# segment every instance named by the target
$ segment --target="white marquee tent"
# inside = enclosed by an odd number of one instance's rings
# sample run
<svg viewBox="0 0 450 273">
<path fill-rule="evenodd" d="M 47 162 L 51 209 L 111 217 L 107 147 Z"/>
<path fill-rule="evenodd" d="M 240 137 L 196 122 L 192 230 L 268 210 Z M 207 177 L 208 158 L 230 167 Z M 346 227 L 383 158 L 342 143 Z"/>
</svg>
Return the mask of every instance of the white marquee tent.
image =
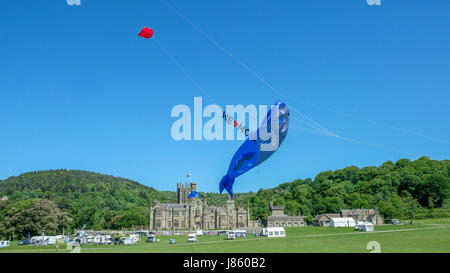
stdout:
<svg viewBox="0 0 450 273">
<path fill-rule="evenodd" d="M 343 217 L 341 218 L 331 218 L 330 223 L 330 227 L 354 227 L 356 224 L 355 220 L 353 218 L 349 217 Z"/>
<path fill-rule="evenodd" d="M 273 237 L 285 237 L 285 231 L 283 227 L 272 227 L 268 228 L 264 228 L 261 233 L 262 236 Z"/>
</svg>

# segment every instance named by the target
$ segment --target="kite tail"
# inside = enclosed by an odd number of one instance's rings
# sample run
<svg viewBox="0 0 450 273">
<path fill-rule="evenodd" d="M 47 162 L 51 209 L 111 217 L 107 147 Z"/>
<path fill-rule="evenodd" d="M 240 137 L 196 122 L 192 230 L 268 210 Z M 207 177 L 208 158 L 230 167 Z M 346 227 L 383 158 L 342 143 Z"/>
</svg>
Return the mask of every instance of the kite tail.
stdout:
<svg viewBox="0 0 450 273">
<path fill-rule="evenodd" d="M 219 185 L 220 193 L 222 193 L 225 188 L 228 193 L 229 193 L 232 198 L 233 196 L 233 188 L 234 180 L 236 179 L 232 178 L 231 179 L 227 176 L 229 175 L 225 175 L 221 180 Z"/>
</svg>

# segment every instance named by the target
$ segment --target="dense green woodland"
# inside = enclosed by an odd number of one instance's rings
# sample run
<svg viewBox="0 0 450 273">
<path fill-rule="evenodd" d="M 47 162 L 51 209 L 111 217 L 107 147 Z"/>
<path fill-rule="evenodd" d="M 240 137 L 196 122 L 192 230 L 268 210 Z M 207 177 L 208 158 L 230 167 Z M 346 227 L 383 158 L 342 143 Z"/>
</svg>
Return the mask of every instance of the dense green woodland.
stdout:
<svg viewBox="0 0 450 273">
<path fill-rule="evenodd" d="M 296 215 L 300 214 L 308 216 L 307 220 L 311 222 L 314 216 L 321 213 L 336 213 L 342 208 L 370 208 L 377 207 L 385 218 L 416 219 L 430 217 L 448 217 L 447 204 L 450 193 L 450 160 L 438 161 L 423 157 L 415 161 L 401 159 L 396 162 L 388 161 L 377 167 L 365 167 L 361 169 L 354 166 L 334 171 L 326 171 L 317 175 L 314 179 L 297 180 L 282 184 L 272 189 L 261 189 L 257 192 L 235 194 L 235 198 L 243 201 L 244 206 L 250 205 L 252 219 L 265 219 L 270 214 L 268 202 L 273 202 L 277 205 L 285 205 L 285 213 Z M 155 199 L 165 202 L 175 202 L 177 193 L 159 191 L 127 179 L 90 172 L 74 170 L 52 170 L 27 173 L 0 181 L 0 197 L 6 195 L 9 201 L 0 201 L 0 237 L 23 238 L 27 233 L 40 234 L 43 230 L 49 234 L 54 234 L 83 227 L 97 229 L 118 229 L 125 227 L 148 225 L 149 207 Z M 226 194 L 208 193 L 208 205 L 218 205 L 226 201 Z"/>
</svg>

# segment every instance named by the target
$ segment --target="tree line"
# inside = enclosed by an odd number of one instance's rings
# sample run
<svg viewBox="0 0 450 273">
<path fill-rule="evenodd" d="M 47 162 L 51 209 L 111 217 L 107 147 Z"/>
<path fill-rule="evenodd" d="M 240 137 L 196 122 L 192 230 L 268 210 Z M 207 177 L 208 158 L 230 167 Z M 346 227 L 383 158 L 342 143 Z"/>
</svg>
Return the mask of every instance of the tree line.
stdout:
<svg viewBox="0 0 450 273">
<path fill-rule="evenodd" d="M 352 166 L 337 170 L 320 172 L 314 179 L 299 179 L 285 183 L 271 189 L 260 189 L 256 192 L 238 193 L 234 198 L 242 200 L 245 208 L 249 203 L 252 219 L 266 220 L 270 213 L 269 202 L 285 206 L 285 213 L 291 215 L 304 215 L 310 223 L 315 215 L 323 213 L 337 213 L 340 209 L 377 208 L 385 219 L 397 218 L 404 219 L 426 217 L 448 217 L 447 206 L 450 193 L 450 160 L 438 161 L 426 157 L 422 157 L 414 161 L 403 159 L 396 162 L 388 161 L 377 167 L 372 166 L 361 168 Z M 50 235 L 84 227 L 97 230 L 149 225 L 149 207 L 155 201 L 176 203 L 176 192 L 159 191 L 128 179 L 84 171 L 58 170 L 31 172 L 0 181 L 0 197 L 7 195 L 8 201 L 0 201 L 0 237 L 25 238 L 28 232 L 39 235 L 43 231 Z M 215 193 L 200 193 L 208 195 L 208 205 L 215 206 L 225 203 L 228 195 Z"/>
<path fill-rule="evenodd" d="M 297 215 L 305 215 L 307 221 L 312 222 L 313 216 L 324 213 L 338 213 L 340 209 L 377 208 L 385 219 L 399 218 L 404 219 L 409 219 L 414 216 L 419 217 L 448 217 L 447 207 L 450 190 L 450 160 L 438 161 L 432 160 L 427 157 L 422 157 L 414 161 L 406 159 L 401 159 L 396 162 L 388 161 L 377 167 L 372 166 L 361 168 L 353 166 L 333 171 L 325 171 L 318 174 L 314 179 L 298 179 L 294 181 L 282 184 L 272 189 L 261 189 L 254 195 L 247 197 L 253 219 L 260 218 L 264 220 L 270 213 L 268 202 L 273 201 L 275 205 L 284 205 L 286 214 Z"/>
</svg>

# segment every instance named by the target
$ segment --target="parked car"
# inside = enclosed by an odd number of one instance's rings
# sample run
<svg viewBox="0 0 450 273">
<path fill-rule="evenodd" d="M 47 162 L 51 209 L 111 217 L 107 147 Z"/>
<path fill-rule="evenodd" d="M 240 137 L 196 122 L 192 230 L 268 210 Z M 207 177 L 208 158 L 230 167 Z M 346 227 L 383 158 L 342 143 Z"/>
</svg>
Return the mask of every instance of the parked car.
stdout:
<svg viewBox="0 0 450 273">
<path fill-rule="evenodd" d="M 29 245 L 29 243 L 28 239 L 24 239 L 26 240 L 22 240 L 18 242 L 18 245 Z"/>
<path fill-rule="evenodd" d="M 391 222 L 393 225 L 401 225 L 404 224 L 397 219 L 392 219 Z"/>
<path fill-rule="evenodd" d="M 176 240 L 172 238 L 173 239 L 169 239 L 169 244 L 175 244 L 176 242 Z"/>
<path fill-rule="evenodd" d="M 233 231 L 228 231 L 226 235 L 226 239 L 228 240 L 232 240 L 236 238 L 236 233 Z"/>
<path fill-rule="evenodd" d="M 114 237 L 116 238 L 112 238 L 111 243 L 112 244 L 116 245 L 119 244 L 120 244 L 120 237 Z"/>
<path fill-rule="evenodd" d="M 219 230 L 218 232 L 217 230 L 217 235 L 220 236 L 226 236 L 226 235 L 228 231 L 226 230 Z"/>
<path fill-rule="evenodd" d="M 88 244 L 88 241 L 86 237 L 76 237 L 73 242 L 75 243 L 73 244 L 83 245 Z"/>
<path fill-rule="evenodd" d="M 188 237 L 188 242 L 196 242 L 197 240 L 197 234 L 193 233 L 191 234 L 189 234 Z"/>
<path fill-rule="evenodd" d="M 156 236 L 153 234 L 151 234 L 147 237 L 146 242 L 155 242 L 156 240 Z"/>
<path fill-rule="evenodd" d="M 354 228 L 356 230 L 361 230 L 362 226 L 363 224 L 364 226 L 364 222 L 362 221 L 358 221 Z"/>
<path fill-rule="evenodd" d="M 127 237 L 120 237 L 119 242 L 118 240 L 118 244 L 125 244 L 125 242 L 128 238 L 128 241 L 131 241 L 129 240 L 134 241 L 132 240 Z"/>
</svg>

